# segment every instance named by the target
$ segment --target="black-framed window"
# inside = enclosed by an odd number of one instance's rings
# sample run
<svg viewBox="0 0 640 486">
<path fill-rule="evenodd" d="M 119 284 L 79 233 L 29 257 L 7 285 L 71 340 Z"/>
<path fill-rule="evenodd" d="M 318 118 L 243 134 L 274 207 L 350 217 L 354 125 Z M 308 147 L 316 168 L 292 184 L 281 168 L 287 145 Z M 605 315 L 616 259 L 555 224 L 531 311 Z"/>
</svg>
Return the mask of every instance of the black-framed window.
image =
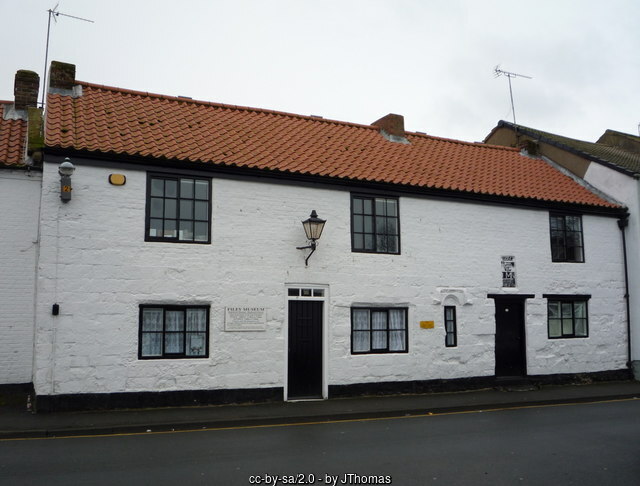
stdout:
<svg viewBox="0 0 640 486">
<path fill-rule="evenodd" d="M 162 175 L 148 175 L 145 241 L 163 241 L 197 243 L 210 243 L 211 187 L 210 179 L 190 177 L 174 177 Z"/>
<path fill-rule="evenodd" d="M 552 213 L 550 216 L 550 227 L 552 262 L 584 262 L 584 247 L 583 242 L 582 219 L 580 215 L 570 215 L 556 214 Z"/>
<path fill-rule="evenodd" d="M 407 308 L 351 308 L 352 354 L 387 353 L 403 353 L 408 352 Z"/>
<path fill-rule="evenodd" d="M 457 335 L 456 312 L 456 306 L 444 306 L 444 319 L 446 335 L 445 336 L 445 347 L 457 347 Z"/>
<path fill-rule="evenodd" d="M 141 305 L 139 316 L 139 359 L 181 358 L 207 358 L 209 353 L 209 306 L 147 305 Z"/>
<path fill-rule="evenodd" d="M 380 197 L 357 195 L 352 195 L 351 205 L 352 219 L 351 223 L 352 243 L 352 250 L 356 252 L 362 252 L 400 254 L 399 202 L 397 198 L 391 197 Z"/>
<path fill-rule="evenodd" d="M 590 296 L 586 295 L 578 296 L 570 296 L 548 295 L 544 294 L 543 297 L 547 298 L 548 316 L 548 335 L 549 339 L 569 338 L 584 338 L 588 337 L 588 300 Z"/>
</svg>

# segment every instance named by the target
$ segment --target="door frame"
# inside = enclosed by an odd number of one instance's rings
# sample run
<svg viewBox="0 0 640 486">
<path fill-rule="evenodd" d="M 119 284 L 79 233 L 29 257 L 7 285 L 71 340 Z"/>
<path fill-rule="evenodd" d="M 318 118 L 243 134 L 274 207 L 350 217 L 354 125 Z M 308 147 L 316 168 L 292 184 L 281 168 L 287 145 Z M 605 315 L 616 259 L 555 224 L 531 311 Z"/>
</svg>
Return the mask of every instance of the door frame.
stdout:
<svg viewBox="0 0 640 486">
<path fill-rule="evenodd" d="M 284 342 L 284 365 L 283 374 L 284 378 L 283 397 L 284 401 L 299 401 L 295 398 L 289 399 L 288 381 L 289 361 L 289 301 L 293 300 L 302 301 L 323 301 L 322 314 L 322 399 L 328 399 L 328 383 L 327 379 L 328 367 L 328 321 L 329 284 L 313 284 L 285 283 Z M 323 296 L 289 296 L 289 289 L 312 289 L 312 295 L 314 290 L 323 290 Z"/>
<path fill-rule="evenodd" d="M 494 350 L 494 360 L 496 359 L 498 324 L 498 318 L 497 314 L 498 302 L 505 303 L 514 302 L 522 305 L 522 317 L 521 321 L 522 339 L 522 344 L 521 349 L 523 364 L 523 372 L 522 377 L 527 376 L 528 372 L 527 336 L 526 317 L 526 300 L 529 299 L 535 298 L 535 294 L 487 294 L 488 298 L 494 299 L 494 319 L 495 327 Z M 494 376 L 501 377 L 496 372 L 497 362 L 494 361 Z"/>
</svg>

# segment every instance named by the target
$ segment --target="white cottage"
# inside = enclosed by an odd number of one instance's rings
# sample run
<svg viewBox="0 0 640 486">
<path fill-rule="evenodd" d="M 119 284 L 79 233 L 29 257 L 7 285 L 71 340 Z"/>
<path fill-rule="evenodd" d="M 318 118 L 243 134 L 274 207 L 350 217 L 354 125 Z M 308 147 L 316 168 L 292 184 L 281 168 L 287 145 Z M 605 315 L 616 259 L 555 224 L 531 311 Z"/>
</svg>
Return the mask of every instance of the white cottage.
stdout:
<svg viewBox="0 0 640 486">
<path fill-rule="evenodd" d="M 636 379 L 640 379 L 640 181 L 640 137 L 608 129 L 596 142 L 583 141 L 514 124 L 501 120 L 484 141 L 488 143 L 511 146 L 523 146 L 557 164 L 588 183 L 614 197 L 629 209 L 629 218 L 620 222 L 624 233 L 628 272 L 628 305 L 630 334 L 629 351 L 631 364 Z"/>
<path fill-rule="evenodd" d="M 504 379 L 557 380 L 578 375 L 601 379 L 628 376 L 624 254 L 618 221 L 626 216 L 625 206 L 578 183 L 541 159 L 526 157 L 515 149 L 452 140 L 404 131 L 402 116 L 388 115 L 369 125 L 164 96 L 76 81 L 74 65 L 53 62 L 47 106 L 39 229 L 33 382 L 39 410 L 316 398 L 362 393 L 405 392 L 491 384 Z M 307 239 L 301 221 L 312 223 L 326 221 L 319 239 Z M 62 181 L 59 166 L 68 158 L 76 170 Z"/>
</svg>

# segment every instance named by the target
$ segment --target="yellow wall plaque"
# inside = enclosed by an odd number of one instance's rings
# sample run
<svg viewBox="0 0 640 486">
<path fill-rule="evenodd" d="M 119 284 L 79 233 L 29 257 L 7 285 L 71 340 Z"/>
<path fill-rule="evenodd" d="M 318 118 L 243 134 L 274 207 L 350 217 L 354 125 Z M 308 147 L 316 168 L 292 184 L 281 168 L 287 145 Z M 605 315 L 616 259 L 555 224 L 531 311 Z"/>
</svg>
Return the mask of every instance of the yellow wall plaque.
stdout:
<svg viewBox="0 0 640 486">
<path fill-rule="evenodd" d="M 420 327 L 423 329 L 433 329 L 435 326 L 434 321 L 420 321 Z"/>
<path fill-rule="evenodd" d="M 109 177 L 109 182 L 113 185 L 124 185 L 126 182 L 126 176 L 122 174 L 110 174 Z"/>
</svg>

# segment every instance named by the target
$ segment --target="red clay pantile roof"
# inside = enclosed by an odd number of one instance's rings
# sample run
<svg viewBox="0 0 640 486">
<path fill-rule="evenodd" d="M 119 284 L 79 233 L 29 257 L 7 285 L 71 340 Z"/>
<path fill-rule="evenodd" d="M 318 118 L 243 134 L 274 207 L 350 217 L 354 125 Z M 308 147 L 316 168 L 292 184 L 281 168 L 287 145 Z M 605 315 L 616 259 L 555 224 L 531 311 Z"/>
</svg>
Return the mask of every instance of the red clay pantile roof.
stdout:
<svg viewBox="0 0 640 486">
<path fill-rule="evenodd" d="M 4 120 L 5 110 L 9 109 L 13 102 L 0 101 L 0 166 L 21 167 L 25 165 L 25 153 L 27 129 L 27 122 L 20 119 L 14 120 L 12 119 Z"/>
<path fill-rule="evenodd" d="M 45 145 L 50 148 L 184 161 L 326 177 L 354 181 L 381 182 L 415 187 L 543 201 L 558 202 L 613 208 L 618 206 L 599 197 L 543 161 L 522 156 L 516 149 L 464 142 L 407 132 L 408 145 L 385 140 L 376 127 L 259 109 L 204 102 L 78 82 L 82 89 L 82 96 L 48 94 Z"/>
</svg>

